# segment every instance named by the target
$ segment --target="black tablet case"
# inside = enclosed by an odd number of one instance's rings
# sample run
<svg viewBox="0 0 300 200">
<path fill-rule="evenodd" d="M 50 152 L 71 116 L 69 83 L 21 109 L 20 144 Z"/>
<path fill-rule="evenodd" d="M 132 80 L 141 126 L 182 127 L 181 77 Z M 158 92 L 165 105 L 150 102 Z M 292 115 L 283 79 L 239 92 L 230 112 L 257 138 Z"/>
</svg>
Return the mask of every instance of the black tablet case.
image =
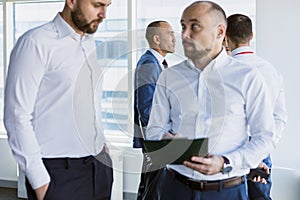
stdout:
<svg viewBox="0 0 300 200">
<path fill-rule="evenodd" d="M 145 140 L 144 145 L 145 153 L 147 153 L 154 165 L 155 164 L 163 165 L 170 164 L 183 164 L 183 161 L 189 161 L 192 156 L 206 156 L 208 153 L 208 138 L 189 139 L 185 138 L 172 138 L 174 139 L 150 140 Z"/>
</svg>

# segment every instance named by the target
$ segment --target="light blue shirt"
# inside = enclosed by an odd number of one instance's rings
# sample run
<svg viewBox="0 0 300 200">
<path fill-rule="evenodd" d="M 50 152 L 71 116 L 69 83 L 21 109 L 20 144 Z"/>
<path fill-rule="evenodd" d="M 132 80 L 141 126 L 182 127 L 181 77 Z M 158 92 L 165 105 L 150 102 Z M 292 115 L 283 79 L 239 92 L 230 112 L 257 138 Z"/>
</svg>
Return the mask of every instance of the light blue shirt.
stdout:
<svg viewBox="0 0 300 200">
<path fill-rule="evenodd" d="M 285 96 L 283 78 L 279 71 L 270 63 L 255 54 L 253 50 L 248 46 L 240 47 L 232 51 L 232 57 L 242 62 L 247 63 L 251 67 L 256 67 L 262 75 L 269 90 L 270 99 L 273 103 L 274 107 L 274 111 L 273 115 L 275 123 L 276 131 L 276 142 L 278 142 L 282 136 L 283 131 L 287 122 L 287 113 L 285 101 Z"/>
<path fill-rule="evenodd" d="M 102 82 L 101 69 L 97 61 L 95 50 L 96 46 L 92 35 L 86 34 L 82 37 L 78 34 L 58 14 L 53 21 L 29 31 L 20 37 L 11 54 L 5 91 L 5 100 L 4 121 L 10 145 L 17 162 L 28 178 L 33 188 L 37 188 L 49 182 L 50 178 L 41 158 L 74 157 L 80 157 L 98 154 L 103 147 L 104 141 L 103 129 L 100 122 L 100 103 L 102 92 Z"/>
<path fill-rule="evenodd" d="M 170 167 L 182 174 L 191 178 L 199 180 L 217 180 L 237 176 L 245 175 L 252 168 L 256 167 L 263 158 L 266 157 L 275 146 L 274 124 L 273 119 L 273 106 L 270 100 L 266 85 L 256 68 L 252 68 L 228 56 L 224 49 L 218 56 L 207 65 L 203 71 L 196 68 L 191 61 L 186 60 L 162 72 L 159 78 L 155 92 L 150 117 L 146 134 L 146 138 L 150 140 L 160 140 L 165 132 L 169 131 L 168 127 L 171 127 L 172 132 L 180 134 L 182 137 L 193 138 L 209 137 L 209 153 L 217 155 L 222 155 L 227 157 L 234 168 L 228 175 L 220 173 L 213 175 L 205 175 L 186 167 L 182 165 L 170 165 Z M 248 124 L 252 127 L 251 132 L 252 139 L 249 142 L 247 128 Z"/>
</svg>

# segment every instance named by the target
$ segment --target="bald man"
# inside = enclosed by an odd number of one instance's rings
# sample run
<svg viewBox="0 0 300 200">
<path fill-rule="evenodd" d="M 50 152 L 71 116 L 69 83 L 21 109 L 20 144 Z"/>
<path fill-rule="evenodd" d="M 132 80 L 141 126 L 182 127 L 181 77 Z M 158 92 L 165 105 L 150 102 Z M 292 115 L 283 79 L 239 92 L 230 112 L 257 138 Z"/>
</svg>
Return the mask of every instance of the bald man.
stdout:
<svg viewBox="0 0 300 200">
<path fill-rule="evenodd" d="M 167 165 L 167 173 L 162 176 L 159 185 L 160 198 L 169 200 L 194 199 L 210 200 L 215 199 L 225 199 L 244 200 L 248 199 L 245 177 L 251 167 L 256 167 L 259 163 L 274 147 L 274 123 L 271 119 L 273 113 L 263 78 L 254 70 L 248 66 L 237 61 L 228 55 L 222 45 L 225 36 L 227 23 L 225 13 L 221 7 L 215 3 L 208 1 L 195 1 L 184 10 L 180 21 L 182 28 L 182 43 L 185 55 L 188 59 L 161 73 L 158 80 L 153 100 L 152 109 L 146 134 L 146 138 L 150 140 L 160 140 L 165 137 L 183 137 L 192 139 L 208 137 L 209 154 L 204 157 L 194 156 L 180 165 Z M 248 139 L 247 125 L 253 126 L 251 130 L 252 140 Z M 175 136 L 169 134 L 175 132 Z"/>
</svg>

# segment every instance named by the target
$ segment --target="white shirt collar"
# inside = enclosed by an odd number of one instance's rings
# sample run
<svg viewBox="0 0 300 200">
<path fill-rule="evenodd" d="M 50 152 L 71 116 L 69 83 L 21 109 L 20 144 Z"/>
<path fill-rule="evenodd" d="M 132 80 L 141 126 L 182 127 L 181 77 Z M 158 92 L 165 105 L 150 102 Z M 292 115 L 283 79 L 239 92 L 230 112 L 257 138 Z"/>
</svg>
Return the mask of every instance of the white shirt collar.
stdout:
<svg viewBox="0 0 300 200">
<path fill-rule="evenodd" d="M 253 52 L 253 50 L 248 46 L 241 46 L 243 47 L 239 47 L 235 49 L 231 52 L 231 56 L 233 56 L 233 57 L 242 52 Z"/>
<path fill-rule="evenodd" d="M 196 67 L 191 59 L 187 59 L 187 63 L 189 67 L 195 68 L 200 71 L 205 71 L 212 70 L 216 68 L 223 62 L 228 58 L 228 56 L 225 48 L 223 48 L 219 55 L 214 59 L 204 68 L 206 70 L 200 70 Z"/>
<path fill-rule="evenodd" d="M 77 33 L 76 33 L 74 29 L 61 17 L 60 13 L 57 13 L 56 17 L 54 18 L 53 22 L 57 28 L 58 36 L 61 39 L 68 36 L 72 36 L 77 39 L 79 39 L 82 37 Z M 89 34 L 85 33 L 84 35 L 87 39 L 93 36 L 93 34 Z"/>
<path fill-rule="evenodd" d="M 164 57 L 155 50 L 151 48 L 149 48 L 149 50 L 155 57 L 158 61 L 163 71 L 164 67 L 162 63 L 165 58 L 166 57 Z"/>
</svg>

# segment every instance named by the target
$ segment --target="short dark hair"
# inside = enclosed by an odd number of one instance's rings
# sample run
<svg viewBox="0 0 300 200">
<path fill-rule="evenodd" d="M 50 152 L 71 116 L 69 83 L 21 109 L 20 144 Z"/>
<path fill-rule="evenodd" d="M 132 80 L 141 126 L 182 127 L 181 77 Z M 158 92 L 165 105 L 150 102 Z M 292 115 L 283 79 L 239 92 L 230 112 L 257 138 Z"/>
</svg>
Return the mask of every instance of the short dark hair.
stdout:
<svg viewBox="0 0 300 200">
<path fill-rule="evenodd" d="M 168 23 L 167 21 L 159 20 L 158 21 L 154 21 L 149 24 L 146 29 L 146 33 L 145 36 L 148 42 L 148 43 L 152 43 L 153 36 L 159 34 L 159 28 L 161 25 L 161 23 Z"/>
<path fill-rule="evenodd" d="M 230 39 L 233 42 L 237 44 L 249 42 L 251 40 L 252 34 L 252 23 L 250 18 L 245 15 L 241 14 L 233 14 L 227 18 L 227 27 L 226 34 Z"/>
</svg>

